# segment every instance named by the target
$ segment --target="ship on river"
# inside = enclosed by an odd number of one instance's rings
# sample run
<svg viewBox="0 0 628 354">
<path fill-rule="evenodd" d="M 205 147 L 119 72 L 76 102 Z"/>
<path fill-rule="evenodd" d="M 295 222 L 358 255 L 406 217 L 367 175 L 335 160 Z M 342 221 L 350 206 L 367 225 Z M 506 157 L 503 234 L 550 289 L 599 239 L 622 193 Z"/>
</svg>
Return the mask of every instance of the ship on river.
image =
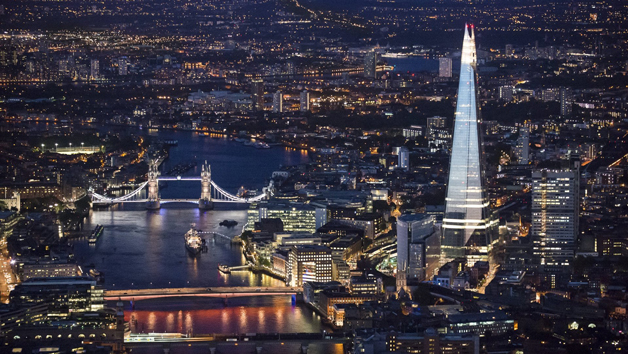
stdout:
<svg viewBox="0 0 628 354">
<path fill-rule="evenodd" d="M 97 225 L 93 231 L 91 233 L 88 239 L 88 241 L 91 245 L 92 244 L 96 243 L 98 239 L 101 235 L 103 231 L 104 227 L 101 225 Z"/>
<path fill-rule="evenodd" d="M 201 253 L 204 247 L 204 240 L 200 236 L 198 231 L 193 226 L 185 235 L 185 245 L 187 250 L 193 255 L 197 255 Z"/>
</svg>

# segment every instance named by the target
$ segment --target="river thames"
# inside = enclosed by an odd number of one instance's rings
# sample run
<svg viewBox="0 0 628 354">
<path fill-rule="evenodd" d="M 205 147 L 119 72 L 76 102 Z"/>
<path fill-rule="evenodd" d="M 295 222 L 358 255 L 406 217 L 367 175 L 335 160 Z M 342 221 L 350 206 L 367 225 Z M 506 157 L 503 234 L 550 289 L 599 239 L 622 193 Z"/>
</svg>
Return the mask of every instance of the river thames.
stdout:
<svg viewBox="0 0 628 354">
<path fill-rule="evenodd" d="M 99 224 L 104 225 L 104 232 L 95 245 L 89 245 L 85 239 L 74 240 L 74 252 L 79 264 L 94 266 L 105 275 L 105 289 L 155 288 L 160 287 L 284 286 L 283 281 L 261 274 L 254 274 L 246 271 L 223 274 L 217 270 L 218 263 L 232 266 L 245 264 L 240 247 L 220 238 L 208 239 L 209 251 L 193 258 L 185 249 L 183 236 L 193 222 L 199 230 L 217 232 L 231 236 L 239 235 L 246 220 L 246 205 L 224 203 L 209 211 L 201 211 L 192 204 L 164 204 L 160 210 L 146 211 L 141 204 L 128 203 L 103 210 L 92 210 L 84 228 L 89 230 Z M 294 304 L 291 297 L 283 296 L 229 299 L 227 306 L 221 299 L 189 298 L 144 300 L 125 307 L 125 319 L 130 321 L 132 333 L 158 332 L 197 333 L 271 333 L 320 332 L 324 329 L 319 316 L 302 304 Z M 171 149 L 169 158 L 165 161 L 162 171 L 182 162 L 197 161 L 199 165 L 184 175 L 200 176 L 200 166 L 206 159 L 212 168 L 212 180 L 234 195 L 241 186 L 251 189 L 260 189 L 265 186 L 272 172 L 284 165 L 292 165 L 309 161 L 306 153 L 278 146 L 268 149 L 257 149 L 223 138 L 218 139 L 200 136 L 190 132 L 159 132 L 157 136 L 161 139 L 177 139 L 179 144 Z M 167 187 L 160 190 L 161 198 L 198 198 L 200 194 L 200 182 L 168 181 Z M 231 229 L 218 224 L 225 219 L 235 220 L 239 224 Z M 325 352 L 336 352 L 337 345 L 321 348 Z"/>
</svg>

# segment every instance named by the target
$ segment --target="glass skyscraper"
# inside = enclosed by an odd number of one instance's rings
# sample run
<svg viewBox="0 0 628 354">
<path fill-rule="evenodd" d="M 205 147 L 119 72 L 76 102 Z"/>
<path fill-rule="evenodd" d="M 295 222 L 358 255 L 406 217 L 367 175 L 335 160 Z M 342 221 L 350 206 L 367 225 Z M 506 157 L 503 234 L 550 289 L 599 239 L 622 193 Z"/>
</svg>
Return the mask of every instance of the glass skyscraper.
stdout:
<svg viewBox="0 0 628 354">
<path fill-rule="evenodd" d="M 481 161 L 480 125 L 481 121 L 476 101 L 476 51 L 473 27 L 466 26 L 462 50 L 459 86 L 455 116 L 445 214 L 443 221 L 443 236 L 441 248 L 441 260 L 445 261 L 461 257 L 466 257 L 468 265 L 472 266 L 475 261 L 488 259 L 488 253 L 495 231 L 495 224 L 491 217 L 488 199 L 484 183 L 484 176 Z"/>
</svg>

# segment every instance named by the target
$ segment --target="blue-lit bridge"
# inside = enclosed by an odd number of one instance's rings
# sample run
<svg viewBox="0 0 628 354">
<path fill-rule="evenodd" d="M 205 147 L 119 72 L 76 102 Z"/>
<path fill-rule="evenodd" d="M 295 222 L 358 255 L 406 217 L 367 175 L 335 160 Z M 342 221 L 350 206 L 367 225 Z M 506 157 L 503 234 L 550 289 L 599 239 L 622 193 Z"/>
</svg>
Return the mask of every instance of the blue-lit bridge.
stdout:
<svg viewBox="0 0 628 354">
<path fill-rule="evenodd" d="M 242 197 L 235 195 L 229 193 L 216 184 L 211 178 L 211 171 L 210 167 L 207 163 L 203 164 L 200 177 L 160 177 L 157 164 L 154 160 L 151 162 L 148 174 L 148 181 L 142 183 L 136 189 L 125 195 L 118 197 L 111 197 L 90 191 L 92 203 L 96 205 L 111 205 L 119 203 L 145 203 L 147 209 L 159 209 L 162 203 L 191 203 L 198 204 L 200 209 L 212 209 L 214 203 L 250 203 L 260 201 L 268 198 L 272 190 L 272 180 L 268 187 L 264 188 L 262 194 L 252 197 Z M 199 199 L 161 199 L 159 192 L 159 181 L 200 181 L 201 185 L 201 194 Z M 141 191 L 147 188 L 147 198 L 143 199 L 138 198 Z"/>
<path fill-rule="evenodd" d="M 159 298 L 178 297 L 207 297 L 222 298 L 245 297 L 270 296 L 278 296 L 283 295 L 290 296 L 302 293 L 302 289 L 298 287 L 186 287 L 182 288 L 169 288 L 137 289 L 109 290 L 104 291 L 104 299 L 113 301 L 118 300 L 134 301 Z"/>
</svg>

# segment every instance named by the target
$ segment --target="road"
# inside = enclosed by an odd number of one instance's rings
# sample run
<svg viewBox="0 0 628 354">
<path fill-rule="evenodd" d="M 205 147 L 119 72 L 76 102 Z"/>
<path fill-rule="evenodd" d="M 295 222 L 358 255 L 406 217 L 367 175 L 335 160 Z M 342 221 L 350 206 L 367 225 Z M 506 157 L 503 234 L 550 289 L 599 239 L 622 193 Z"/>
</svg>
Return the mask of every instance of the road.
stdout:
<svg viewBox="0 0 628 354">
<path fill-rule="evenodd" d="M 139 300 L 166 297 L 184 297 L 191 296 L 214 297 L 219 297 L 223 298 L 230 297 L 257 296 L 288 295 L 295 295 L 303 290 L 297 287 L 292 288 L 288 287 L 214 287 L 210 288 L 206 287 L 196 288 L 166 288 L 144 289 L 106 290 L 104 295 L 106 300 L 114 300 L 118 299 L 127 300 Z"/>
</svg>

